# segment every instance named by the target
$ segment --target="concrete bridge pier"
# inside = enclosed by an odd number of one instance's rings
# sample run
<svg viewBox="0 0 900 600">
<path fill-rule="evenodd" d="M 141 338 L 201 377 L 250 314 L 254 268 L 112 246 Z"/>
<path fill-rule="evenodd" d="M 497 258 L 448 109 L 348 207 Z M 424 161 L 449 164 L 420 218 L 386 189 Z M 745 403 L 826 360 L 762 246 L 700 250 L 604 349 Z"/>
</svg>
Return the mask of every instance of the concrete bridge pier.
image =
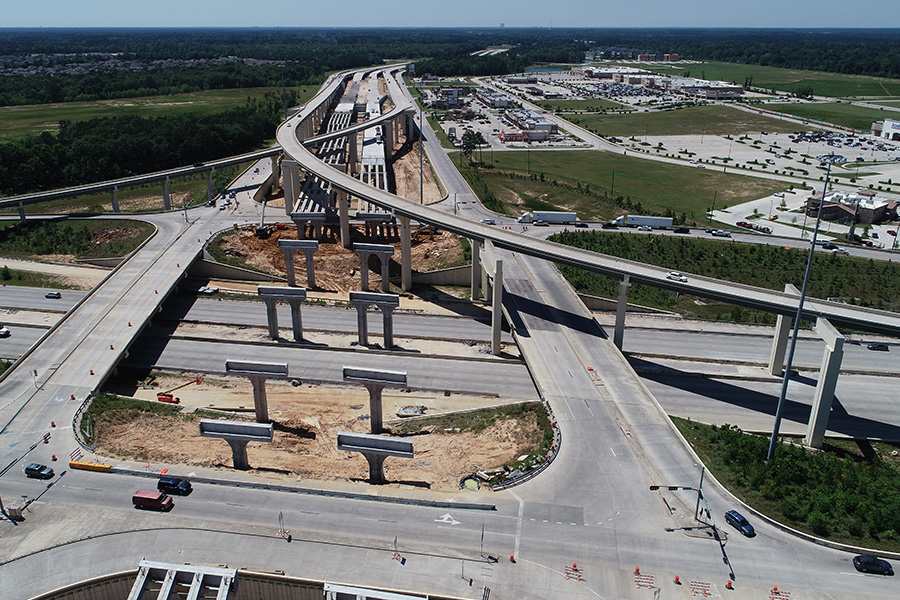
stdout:
<svg viewBox="0 0 900 600">
<path fill-rule="evenodd" d="M 273 155 L 270 159 L 271 163 L 272 177 L 272 184 L 271 189 L 274 189 L 280 187 L 279 184 L 281 176 L 280 168 L 279 155 Z"/>
<path fill-rule="evenodd" d="M 394 249 L 391 245 L 365 244 L 353 244 L 353 248 L 359 257 L 360 261 L 361 289 L 364 291 L 368 291 L 369 284 L 368 279 L 368 260 L 371 253 L 376 255 L 380 258 L 382 281 L 382 290 L 387 293 L 390 289 L 389 264 L 389 259 L 393 255 Z"/>
<path fill-rule="evenodd" d="M 287 287 L 258 286 L 258 296 L 266 303 L 267 313 L 267 320 L 270 337 L 274 340 L 278 340 L 277 301 L 286 300 L 290 305 L 292 321 L 292 330 L 294 341 L 303 342 L 303 336 L 301 312 L 301 305 L 308 295 L 305 288 Z"/>
<path fill-rule="evenodd" d="M 164 208 L 165 211 L 169 211 L 172 208 L 171 203 L 170 178 L 167 176 L 163 182 L 162 193 Z"/>
<path fill-rule="evenodd" d="M 118 186 L 114 186 L 111 195 L 111 199 L 112 209 L 114 213 L 119 213 L 120 211 L 118 200 Z"/>
<path fill-rule="evenodd" d="M 503 278 L 503 261 L 498 259 L 495 264 L 492 294 L 492 339 L 491 346 L 492 354 L 496 356 L 501 354 L 501 341 L 503 314 L 502 314 Z"/>
<path fill-rule="evenodd" d="M 400 230 L 401 252 L 401 287 L 402 291 L 409 291 L 411 288 L 411 231 L 410 218 L 399 216 L 397 219 L 399 223 Z"/>
<path fill-rule="evenodd" d="M 627 308 L 627 293 L 630 286 L 630 277 L 626 275 L 620 283 L 619 288 L 616 312 L 616 317 L 614 333 L 614 344 L 621 352 L 623 345 L 625 324 Z"/>
<path fill-rule="evenodd" d="M 816 323 L 815 329 L 827 346 L 823 356 L 815 395 L 811 411 L 807 433 L 804 439 L 805 444 L 813 448 L 821 448 L 823 443 L 833 402 L 835 389 L 838 379 L 843 353 L 844 338 L 837 329 L 832 326 L 828 320 L 820 317 Z"/>
<path fill-rule="evenodd" d="M 267 378 L 273 377 L 288 378 L 288 367 L 286 363 L 249 362 L 226 360 L 225 367 L 226 375 L 239 375 L 247 377 L 251 383 L 253 391 L 256 421 L 260 423 L 269 422 L 268 415 L 266 387 Z"/>
<path fill-rule="evenodd" d="M 19 201 L 18 206 L 19 215 L 20 219 L 20 222 L 24 223 L 26 220 L 26 216 L 24 207 L 24 203 L 21 201 Z"/>
<path fill-rule="evenodd" d="M 296 201 L 302 188 L 300 182 L 300 168 L 298 162 L 290 160 L 282 160 L 285 213 L 286 215 L 290 216 Z M 298 230 L 298 236 L 301 234 Z"/>
<path fill-rule="evenodd" d="M 294 257 L 296 251 L 301 251 L 304 253 L 306 262 L 307 284 L 307 288 L 315 288 L 314 254 L 318 249 L 318 241 L 294 240 L 279 240 L 278 245 L 285 255 L 288 284 L 291 288 L 296 286 L 295 264 Z"/>
<path fill-rule="evenodd" d="M 360 451 L 366 459 L 369 467 L 369 483 L 379 485 L 385 483 L 383 464 L 387 456 L 383 454 L 372 452 Z"/>
<path fill-rule="evenodd" d="M 775 333 L 768 366 L 769 373 L 775 376 L 780 376 L 784 371 L 786 350 L 790 332 L 793 324 L 793 318 L 782 315 L 778 315 L 776 320 Z M 800 292 L 793 284 L 785 284 L 785 292 L 795 295 L 799 298 Z"/>
<path fill-rule="evenodd" d="M 393 331 L 392 311 L 399 306 L 399 295 L 351 291 L 349 295 L 350 303 L 357 309 L 358 323 L 358 343 L 364 346 L 368 345 L 367 311 L 369 306 L 375 305 L 382 311 L 384 348 L 389 349 L 393 348 Z"/>
<path fill-rule="evenodd" d="M 401 372 L 351 367 L 344 366 L 342 371 L 343 381 L 362 384 L 369 391 L 371 434 L 381 434 L 383 430 L 382 403 L 382 392 L 385 387 L 400 388 L 405 388 L 407 384 L 407 372 Z"/>
<path fill-rule="evenodd" d="M 359 159 L 359 152 L 358 133 L 353 133 L 348 136 L 349 141 L 348 154 L 348 174 L 354 175 L 358 171 Z"/>
<path fill-rule="evenodd" d="M 336 200 L 338 204 L 338 208 L 340 223 L 340 236 L 342 247 L 347 248 L 351 247 L 349 216 L 349 196 L 347 192 L 343 190 L 337 190 L 336 196 Z"/>
<path fill-rule="evenodd" d="M 207 194 L 207 199 L 212 200 L 216 198 L 213 176 L 215 169 L 211 168 L 206 174 Z"/>
<path fill-rule="evenodd" d="M 471 301 L 478 301 L 480 297 L 481 271 L 481 261 L 480 257 L 482 242 L 474 239 L 470 239 L 471 255 Z"/>
</svg>

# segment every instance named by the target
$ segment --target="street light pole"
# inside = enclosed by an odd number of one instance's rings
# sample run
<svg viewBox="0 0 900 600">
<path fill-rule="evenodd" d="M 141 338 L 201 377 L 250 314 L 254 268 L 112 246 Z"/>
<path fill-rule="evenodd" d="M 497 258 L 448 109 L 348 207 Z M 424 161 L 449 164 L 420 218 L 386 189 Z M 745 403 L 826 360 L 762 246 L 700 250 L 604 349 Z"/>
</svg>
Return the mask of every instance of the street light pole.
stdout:
<svg viewBox="0 0 900 600">
<path fill-rule="evenodd" d="M 819 202 L 817 217 L 810 245 L 808 259 L 797 310 L 794 321 L 791 341 L 784 371 L 781 392 L 777 405 L 772 435 L 770 441 L 766 462 L 770 462 L 774 456 L 777 445 L 783 409 L 792 370 L 792 364 L 798 336 L 803 307 L 807 291 L 815 247 L 823 209 L 825 196 L 828 186 L 831 168 L 834 158 L 833 151 L 828 158 L 828 164 L 823 192 Z"/>
<path fill-rule="evenodd" d="M 423 124 L 423 109 L 420 105 L 419 116 L 419 123 L 420 169 L 420 204 L 424 204 L 424 166 Z"/>
</svg>

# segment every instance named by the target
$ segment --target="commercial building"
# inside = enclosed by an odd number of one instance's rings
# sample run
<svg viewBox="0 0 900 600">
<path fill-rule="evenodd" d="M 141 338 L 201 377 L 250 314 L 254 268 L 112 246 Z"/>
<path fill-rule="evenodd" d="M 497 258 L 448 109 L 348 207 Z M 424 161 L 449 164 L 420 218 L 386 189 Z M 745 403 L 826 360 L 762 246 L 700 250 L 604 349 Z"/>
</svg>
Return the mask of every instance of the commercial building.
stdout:
<svg viewBox="0 0 900 600">
<path fill-rule="evenodd" d="M 478 88 L 476 91 L 476 98 L 491 108 L 509 108 L 513 105 L 511 99 L 506 95 L 494 92 L 484 88 Z"/>
<path fill-rule="evenodd" d="M 861 189 L 854 193 L 847 194 L 837 191 L 828 192 L 824 196 L 824 205 L 822 209 L 822 219 L 829 221 L 852 221 L 865 224 L 876 224 L 888 220 L 894 220 L 897 216 L 897 203 L 886 199 L 878 198 L 876 192 L 866 189 Z M 807 198 L 806 211 L 807 216 L 815 218 L 818 212 L 819 205 L 824 194 L 820 193 Z"/>
<path fill-rule="evenodd" d="M 889 119 L 884 119 L 886 120 L 873 123 L 872 128 L 872 134 L 877 137 L 892 141 L 900 141 L 900 121 Z"/>
<path fill-rule="evenodd" d="M 546 132 L 547 135 L 558 133 L 558 128 L 556 123 L 533 111 L 532 110 L 509 110 L 505 112 L 505 116 L 515 125 L 526 132 Z"/>
</svg>

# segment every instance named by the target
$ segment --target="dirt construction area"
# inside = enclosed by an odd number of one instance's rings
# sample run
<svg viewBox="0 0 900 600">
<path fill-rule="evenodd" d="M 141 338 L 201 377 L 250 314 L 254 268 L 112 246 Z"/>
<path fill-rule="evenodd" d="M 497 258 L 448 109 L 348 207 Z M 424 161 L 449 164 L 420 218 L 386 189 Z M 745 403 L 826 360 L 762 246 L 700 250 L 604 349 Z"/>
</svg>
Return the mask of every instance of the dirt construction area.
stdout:
<svg viewBox="0 0 900 600">
<path fill-rule="evenodd" d="M 365 388 L 303 384 L 298 386 L 270 381 L 267 386 L 268 407 L 275 432 L 273 444 L 250 443 L 247 451 L 253 473 L 276 480 L 293 481 L 305 479 L 367 481 L 369 466 L 361 454 L 337 450 L 336 436 L 339 431 L 370 433 L 369 398 Z M 249 381 L 207 378 L 200 382 L 172 392 L 182 400 L 183 413 L 175 416 L 160 416 L 134 411 L 108 411 L 94 426 L 97 453 L 115 458 L 144 461 L 170 466 L 179 465 L 231 469 L 232 453 L 226 441 L 199 437 L 199 418 L 253 419 L 253 398 Z M 409 433 L 405 438 L 414 442 L 414 459 L 388 458 L 383 466 L 388 484 L 413 486 L 443 492 L 459 490 L 461 478 L 513 462 L 534 448 L 541 436 L 536 418 L 529 412 L 521 416 L 498 420 L 478 433 L 403 421 Z M 395 412 L 405 406 L 425 407 L 426 416 L 498 405 L 503 401 L 493 397 L 450 395 L 446 396 L 414 391 L 385 390 L 383 396 L 385 427 L 389 432 L 401 424 Z M 156 375 L 153 388 L 111 390 L 151 401 L 158 392 L 190 381 L 190 376 Z M 211 406 L 217 413 L 206 412 Z"/>
</svg>

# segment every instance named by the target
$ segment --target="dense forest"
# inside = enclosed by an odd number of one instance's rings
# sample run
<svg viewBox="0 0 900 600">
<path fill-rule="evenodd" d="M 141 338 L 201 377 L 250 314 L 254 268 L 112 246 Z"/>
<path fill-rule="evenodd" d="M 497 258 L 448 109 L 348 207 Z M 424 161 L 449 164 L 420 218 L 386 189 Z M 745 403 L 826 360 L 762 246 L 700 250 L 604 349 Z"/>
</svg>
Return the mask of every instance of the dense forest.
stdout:
<svg viewBox="0 0 900 600">
<path fill-rule="evenodd" d="M 12 195 L 123 177 L 239 154 L 256 149 L 266 140 L 271 138 L 282 117 L 282 99 L 279 94 L 268 93 L 263 100 L 249 99 L 245 106 L 209 116 L 182 115 L 151 118 L 131 116 L 107 117 L 78 122 L 61 121 L 57 135 L 45 132 L 0 145 L 0 194 Z"/>
<path fill-rule="evenodd" d="M 293 86 L 318 83 L 331 71 L 369 66 L 400 59 L 419 60 L 417 71 L 443 75 L 486 75 L 519 72 L 532 65 L 551 62 L 580 63 L 591 50 L 599 57 L 631 58 L 640 53 L 676 53 L 685 58 L 900 78 L 900 29 L 860 30 L 732 29 L 449 29 L 427 28 L 392 29 L 253 29 L 5 29 L 0 37 L 0 106 L 103 99 L 231 88 Z M 508 51 L 488 57 L 472 54 L 489 46 L 508 46 Z"/>
</svg>

